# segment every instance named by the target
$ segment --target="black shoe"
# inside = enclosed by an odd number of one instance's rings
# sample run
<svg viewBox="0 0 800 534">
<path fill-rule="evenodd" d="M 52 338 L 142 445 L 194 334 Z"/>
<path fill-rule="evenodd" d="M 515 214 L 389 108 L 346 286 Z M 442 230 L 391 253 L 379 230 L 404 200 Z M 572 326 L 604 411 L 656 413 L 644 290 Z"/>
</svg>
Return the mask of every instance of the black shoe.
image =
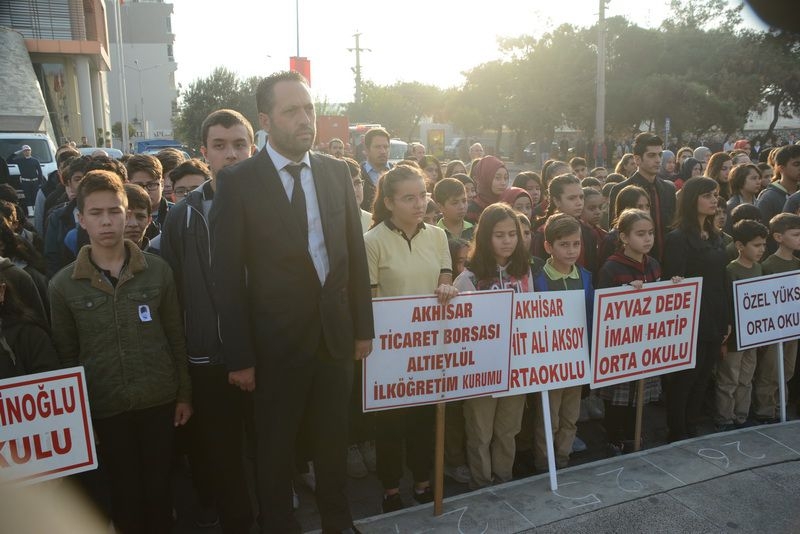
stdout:
<svg viewBox="0 0 800 534">
<path fill-rule="evenodd" d="M 533 475 L 536 471 L 534 455 L 533 450 L 527 449 L 529 450 L 518 451 L 516 452 L 512 470 L 513 476 L 519 478 Z"/>
<path fill-rule="evenodd" d="M 734 423 L 734 424 L 737 429 L 753 427 L 753 426 L 757 426 L 759 424 L 757 422 L 751 419 L 747 419 L 747 420 L 741 423 Z"/>
<path fill-rule="evenodd" d="M 387 513 L 397 511 L 402 509 L 405 507 L 403 503 L 399 493 L 389 495 L 384 495 L 382 503 L 382 509 L 383 513 Z"/>
<path fill-rule="evenodd" d="M 195 526 L 202 529 L 215 527 L 219 525 L 219 518 L 215 507 L 211 506 L 207 508 L 201 508 L 195 513 L 194 522 Z"/>
<path fill-rule="evenodd" d="M 434 501 L 434 499 L 432 490 L 430 486 L 428 486 L 420 493 L 415 489 L 413 493 L 413 497 L 416 502 L 420 504 L 426 504 Z"/>
<path fill-rule="evenodd" d="M 733 430 L 737 428 L 733 423 L 721 423 L 723 424 L 719 424 L 715 425 L 716 432 L 725 432 Z"/>
</svg>

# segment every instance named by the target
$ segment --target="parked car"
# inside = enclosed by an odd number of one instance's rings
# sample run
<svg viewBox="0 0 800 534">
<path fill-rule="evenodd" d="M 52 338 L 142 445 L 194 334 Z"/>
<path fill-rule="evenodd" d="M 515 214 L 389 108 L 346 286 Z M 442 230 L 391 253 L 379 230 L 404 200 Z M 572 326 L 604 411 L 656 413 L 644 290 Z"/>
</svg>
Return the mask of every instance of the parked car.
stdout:
<svg viewBox="0 0 800 534">
<path fill-rule="evenodd" d="M 391 139 L 390 144 L 389 157 L 388 162 L 393 165 L 401 160 L 405 159 L 408 149 L 408 144 L 404 141 L 397 139 Z"/>
<path fill-rule="evenodd" d="M 32 156 L 36 158 L 41 165 L 44 176 L 46 176 L 57 169 L 55 158 L 56 147 L 47 134 L 41 133 L 11 132 L 2 132 L 0 135 L 0 155 L 7 161 L 16 152 L 20 150 L 23 145 L 27 145 L 31 147 Z M 11 176 L 19 176 L 19 170 L 16 164 L 9 164 L 8 166 Z"/>
<path fill-rule="evenodd" d="M 460 159 L 467 151 L 466 142 L 468 141 L 462 137 L 453 137 L 450 141 L 444 148 L 445 159 Z"/>
</svg>

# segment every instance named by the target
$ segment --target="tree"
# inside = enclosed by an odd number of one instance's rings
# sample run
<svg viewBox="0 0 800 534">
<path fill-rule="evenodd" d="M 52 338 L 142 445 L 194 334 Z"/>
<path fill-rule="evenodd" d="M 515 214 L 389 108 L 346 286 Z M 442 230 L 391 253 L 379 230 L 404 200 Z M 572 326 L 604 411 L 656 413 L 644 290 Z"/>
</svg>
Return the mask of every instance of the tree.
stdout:
<svg viewBox="0 0 800 534">
<path fill-rule="evenodd" d="M 441 116 L 444 109 L 444 91 L 437 87 L 417 82 L 399 82 L 389 86 L 381 86 L 366 80 L 362 85 L 362 102 L 359 104 L 351 103 L 347 109 L 348 118 L 354 122 L 362 122 L 379 123 L 394 135 L 410 140 L 415 139 L 418 135 L 418 128 L 422 118 Z"/>
<path fill-rule="evenodd" d="M 793 114 L 800 115 L 800 72 L 797 67 L 800 62 L 800 34 L 793 33 L 777 30 L 772 30 L 760 36 L 760 44 L 759 51 L 764 61 L 758 62 L 759 72 L 762 83 L 761 87 L 763 99 L 772 110 L 773 117 L 765 137 L 769 139 L 780 117 L 789 117 Z"/>
<path fill-rule="evenodd" d="M 112 133 L 115 138 L 122 139 L 122 125 L 121 121 L 116 121 L 112 126 Z M 136 129 L 133 125 L 129 123 L 128 126 L 128 137 L 134 137 L 136 133 Z"/>
<path fill-rule="evenodd" d="M 176 137 L 192 149 L 196 149 L 202 144 L 201 135 L 201 124 L 212 111 L 225 108 L 241 112 L 257 130 L 258 116 L 255 98 L 256 89 L 260 79 L 256 76 L 242 81 L 232 72 L 224 67 L 218 67 L 206 78 L 196 80 L 190 84 L 188 89 L 181 93 L 180 106 L 173 125 Z"/>
</svg>

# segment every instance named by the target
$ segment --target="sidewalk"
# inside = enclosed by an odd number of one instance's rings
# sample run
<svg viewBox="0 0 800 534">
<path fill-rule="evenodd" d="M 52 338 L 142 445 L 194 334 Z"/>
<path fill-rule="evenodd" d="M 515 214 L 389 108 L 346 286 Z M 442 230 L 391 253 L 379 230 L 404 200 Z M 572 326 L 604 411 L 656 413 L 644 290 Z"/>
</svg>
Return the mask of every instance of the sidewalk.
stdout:
<svg viewBox="0 0 800 534">
<path fill-rule="evenodd" d="M 550 492 L 547 474 L 540 475 L 445 499 L 443 516 L 433 517 L 432 505 L 419 506 L 358 521 L 357 526 L 363 533 L 450 533 L 583 532 L 595 534 L 599 532 L 773 532 L 800 532 L 800 420 L 782 424 L 766 425 L 706 436 L 627 455 L 593 462 L 559 471 L 557 492 Z"/>
</svg>

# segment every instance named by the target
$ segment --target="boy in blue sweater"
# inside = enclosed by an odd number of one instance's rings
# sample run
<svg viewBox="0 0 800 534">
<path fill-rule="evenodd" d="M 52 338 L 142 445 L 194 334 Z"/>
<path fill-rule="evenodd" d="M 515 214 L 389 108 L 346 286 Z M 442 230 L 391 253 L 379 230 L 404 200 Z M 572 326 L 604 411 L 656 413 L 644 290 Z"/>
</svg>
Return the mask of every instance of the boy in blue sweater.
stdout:
<svg viewBox="0 0 800 534">
<path fill-rule="evenodd" d="M 544 232 L 545 239 L 544 244 L 546 252 L 550 255 L 541 271 L 534 279 L 534 288 L 536 292 L 543 291 L 585 290 L 586 299 L 587 329 L 591 326 L 592 320 L 593 286 L 590 272 L 575 264 L 581 252 L 581 226 L 576 218 L 565 214 L 557 214 L 548 218 Z M 549 391 L 550 415 L 553 432 L 555 463 L 558 468 L 567 467 L 577 428 L 576 424 L 580 413 L 581 385 Z M 535 444 L 535 465 L 538 470 L 547 470 L 547 451 L 543 417 L 540 410 L 536 410 Z"/>
</svg>

